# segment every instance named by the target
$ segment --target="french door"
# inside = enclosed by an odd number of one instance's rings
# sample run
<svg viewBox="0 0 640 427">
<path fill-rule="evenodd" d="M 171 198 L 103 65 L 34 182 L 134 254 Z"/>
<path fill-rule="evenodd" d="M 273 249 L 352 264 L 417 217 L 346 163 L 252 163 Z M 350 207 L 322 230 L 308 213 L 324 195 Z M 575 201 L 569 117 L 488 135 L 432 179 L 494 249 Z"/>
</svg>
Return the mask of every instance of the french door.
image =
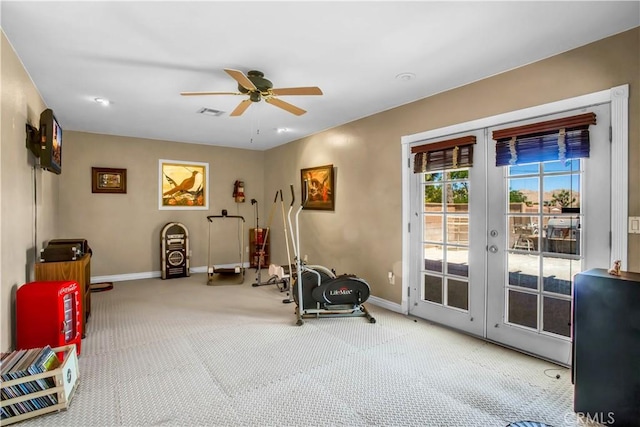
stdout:
<svg viewBox="0 0 640 427">
<path fill-rule="evenodd" d="M 453 327 L 478 336 L 484 336 L 485 322 L 485 245 L 484 230 L 486 226 L 485 143 L 485 130 L 464 132 L 464 136 L 475 136 L 477 142 L 473 149 L 474 167 L 419 174 L 415 174 L 412 187 L 413 212 L 411 225 L 413 241 L 412 246 L 417 250 L 413 270 L 416 274 L 410 293 L 410 303 L 409 312 L 413 315 Z M 459 135 L 448 135 L 445 139 L 453 139 Z M 434 143 L 441 141 L 435 138 Z"/>
<path fill-rule="evenodd" d="M 588 268 L 607 266 L 609 262 L 610 186 L 609 103 L 597 106 L 508 124 L 501 127 L 511 127 L 589 112 L 596 114 L 598 124 L 590 126 L 591 153 L 589 158 L 501 167 L 495 166 L 495 142 L 490 137 L 495 127 L 467 131 L 460 135 L 476 135 L 473 167 L 414 174 L 410 185 L 411 201 L 411 260 L 409 313 L 532 354 L 564 364 L 570 364 L 572 287 L 573 275 Z M 427 143 L 456 137 L 449 135 Z"/>
</svg>

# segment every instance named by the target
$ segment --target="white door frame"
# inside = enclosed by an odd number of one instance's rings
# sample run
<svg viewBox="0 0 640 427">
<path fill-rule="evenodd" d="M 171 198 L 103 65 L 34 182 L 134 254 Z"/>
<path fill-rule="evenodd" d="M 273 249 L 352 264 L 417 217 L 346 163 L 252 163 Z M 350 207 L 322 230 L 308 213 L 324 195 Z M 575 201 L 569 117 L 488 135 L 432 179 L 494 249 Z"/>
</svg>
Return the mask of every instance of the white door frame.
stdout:
<svg viewBox="0 0 640 427">
<path fill-rule="evenodd" d="M 615 260 L 621 260 L 621 269 L 627 270 L 627 249 L 628 243 L 627 228 L 628 206 L 628 110 L 629 84 L 609 89 L 563 100 L 449 126 L 402 137 L 402 192 L 403 244 L 402 267 L 403 286 L 401 310 L 404 315 L 409 313 L 409 300 L 408 296 L 411 285 L 410 280 L 412 276 L 410 255 L 411 243 L 409 226 L 411 213 L 410 188 L 410 180 L 413 173 L 411 166 L 410 146 L 415 143 L 452 134 L 519 121 L 603 103 L 610 102 L 611 106 L 611 215 L 611 263 Z"/>
</svg>

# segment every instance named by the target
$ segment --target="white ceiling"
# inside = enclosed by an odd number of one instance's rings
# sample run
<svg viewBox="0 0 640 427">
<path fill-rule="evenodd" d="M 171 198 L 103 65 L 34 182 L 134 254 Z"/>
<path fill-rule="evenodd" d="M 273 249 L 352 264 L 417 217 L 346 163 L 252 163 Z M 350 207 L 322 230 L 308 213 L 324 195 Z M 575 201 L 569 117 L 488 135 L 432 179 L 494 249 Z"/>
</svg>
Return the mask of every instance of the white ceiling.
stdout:
<svg viewBox="0 0 640 427">
<path fill-rule="evenodd" d="M 640 1 L 559 2 L 523 1 L 502 2 L 356 1 L 235 2 L 207 1 L 108 1 L 42 2 L 2 0 L 0 17 L 3 29 L 48 106 L 53 109 L 64 130 L 69 130 L 263 150 L 563 52 L 640 25 Z M 229 117 L 229 113 L 247 96 L 180 97 L 182 91 L 237 91 L 237 83 L 222 69 L 261 70 L 275 87 L 319 86 L 324 96 L 284 96 L 280 98 L 308 111 L 299 117 L 264 102 L 255 103 L 240 117 Z M 203 107 L 226 112 L 219 117 L 196 113 Z M 110 99 L 112 104 L 106 108 L 93 101 L 97 97 Z M 415 79 L 406 81 L 395 78 L 401 73 L 414 73 Z M 277 128 L 289 128 L 289 133 L 277 133 Z"/>
</svg>

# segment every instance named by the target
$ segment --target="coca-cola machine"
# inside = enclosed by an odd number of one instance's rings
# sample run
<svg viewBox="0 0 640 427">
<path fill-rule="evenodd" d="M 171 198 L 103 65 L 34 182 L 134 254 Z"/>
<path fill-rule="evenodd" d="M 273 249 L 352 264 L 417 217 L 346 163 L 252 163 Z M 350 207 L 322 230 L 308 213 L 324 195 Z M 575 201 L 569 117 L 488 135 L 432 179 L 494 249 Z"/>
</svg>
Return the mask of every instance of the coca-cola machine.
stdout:
<svg viewBox="0 0 640 427">
<path fill-rule="evenodd" d="M 78 356 L 80 355 L 82 334 L 82 304 L 79 285 L 74 281 L 41 281 L 28 283 L 19 287 L 16 294 L 17 349 L 39 348 L 48 345 L 52 347 L 58 347 L 75 343 Z"/>
</svg>

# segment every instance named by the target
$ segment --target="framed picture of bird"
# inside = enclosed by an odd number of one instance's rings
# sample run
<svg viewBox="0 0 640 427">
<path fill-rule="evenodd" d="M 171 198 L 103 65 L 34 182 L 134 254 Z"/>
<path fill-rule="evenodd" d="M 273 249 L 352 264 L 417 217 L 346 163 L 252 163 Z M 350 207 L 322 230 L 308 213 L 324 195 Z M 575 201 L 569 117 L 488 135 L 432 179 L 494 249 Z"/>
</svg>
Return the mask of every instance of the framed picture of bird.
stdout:
<svg viewBox="0 0 640 427">
<path fill-rule="evenodd" d="M 209 206 L 208 188 L 209 180 L 209 163 L 159 159 L 159 210 L 166 210 L 170 209 L 177 210 L 206 210 Z"/>
<path fill-rule="evenodd" d="M 126 169 L 96 167 L 92 167 L 92 193 L 119 193 L 123 194 L 126 193 L 127 187 L 127 180 Z"/>
</svg>

